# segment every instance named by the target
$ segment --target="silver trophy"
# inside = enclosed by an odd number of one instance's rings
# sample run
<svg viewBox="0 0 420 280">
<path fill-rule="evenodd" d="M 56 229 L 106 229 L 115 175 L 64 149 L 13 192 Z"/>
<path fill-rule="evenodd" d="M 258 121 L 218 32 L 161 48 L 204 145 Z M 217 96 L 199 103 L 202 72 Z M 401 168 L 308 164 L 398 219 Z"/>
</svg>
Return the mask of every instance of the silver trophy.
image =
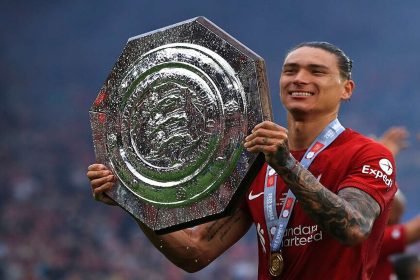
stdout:
<svg viewBox="0 0 420 280">
<path fill-rule="evenodd" d="M 156 232 L 163 233 L 191 226 L 229 214 L 235 208 L 264 161 L 263 156 L 248 153 L 243 147 L 244 138 L 248 135 L 254 126 L 264 120 L 272 120 L 271 106 L 264 60 L 204 17 L 198 17 L 167 27 L 130 38 L 90 109 L 90 118 L 97 162 L 107 165 L 119 179 L 117 186 L 107 193 L 120 206 Z"/>
</svg>

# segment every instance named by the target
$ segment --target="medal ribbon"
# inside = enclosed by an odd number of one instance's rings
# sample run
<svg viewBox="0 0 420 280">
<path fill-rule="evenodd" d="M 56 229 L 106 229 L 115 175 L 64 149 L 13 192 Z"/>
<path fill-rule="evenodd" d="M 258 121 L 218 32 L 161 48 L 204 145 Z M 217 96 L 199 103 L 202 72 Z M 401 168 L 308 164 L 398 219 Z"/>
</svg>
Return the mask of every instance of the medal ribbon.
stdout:
<svg viewBox="0 0 420 280">
<path fill-rule="evenodd" d="M 296 200 L 295 196 L 289 188 L 279 216 L 277 219 L 277 213 L 275 199 L 276 201 L 276 191 L 277 175 L 274 169 L 268 165 L 266 173 L 264 189 L 264 211 L 270 243 L 271 252 L 278 252 L 281 250 L 282 240 Z M 310 165 L 318 154 L 330 145 L 345 129 L 337 119 L 335 119 L 322 131 L 306 151 L 300 163 L 304 168 L 308 169 Z M 276 228 L 272 238 L 271 228 Z"/>
</svg>

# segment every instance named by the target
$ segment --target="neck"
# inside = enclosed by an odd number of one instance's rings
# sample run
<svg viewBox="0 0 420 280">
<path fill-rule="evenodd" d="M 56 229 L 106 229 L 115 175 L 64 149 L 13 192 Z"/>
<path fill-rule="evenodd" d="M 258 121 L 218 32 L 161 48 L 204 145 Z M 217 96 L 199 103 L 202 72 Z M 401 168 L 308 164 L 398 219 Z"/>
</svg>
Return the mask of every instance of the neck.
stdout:
<svg viewBox="0 0 420 280">
<path fill-rule="evenodd" d="M 289 149 L 295 151 L 307 149 L 313 142 L 316 138 L 330 122 L 337 118 L 336 114 L 331 115 L 320 118 L 311 119 L 297 120 L 289 113 L 288 116 L 288 133 Z"/>
</svg>

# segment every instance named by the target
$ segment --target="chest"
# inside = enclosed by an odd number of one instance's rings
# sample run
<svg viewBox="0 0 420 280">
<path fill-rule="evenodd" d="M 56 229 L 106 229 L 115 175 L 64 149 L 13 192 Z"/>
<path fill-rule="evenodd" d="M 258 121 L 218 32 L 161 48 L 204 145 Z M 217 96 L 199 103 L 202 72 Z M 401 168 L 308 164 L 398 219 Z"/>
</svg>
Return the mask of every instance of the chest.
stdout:
<svg viewBox="0 0 420 280">
<path fill-rule="evenodd" d="M 317 180 L 331 191 L 336 193 L 341 182 L 345 177 L 348 172 L 349 160 L 342 158 L 339 160 L 332 160 L 328 153 L 324 155 L 320 155 L 311 165 L 308 169 Z M 247 194 L 247 200 L 248 208 L 256 225 L 262 228 L 267 228 L 264 213 L 266 206 L 264 203 L 264 198 L 266 166 L 265 165 L 254 181 Z M 289 189 L 280 176 L 277 176 L 275 193 L 273 196 L 274 204 L 276 209 L 275 214 L 277 218 L 286 200 L 287 194 Z M 299 200 L 296 200 L 296 202 L 290 217 L 289 226 L 300 225 L 304 224 L 309 226 L 313 225 L 312 221 L 300 206 Z"/>
</svg>

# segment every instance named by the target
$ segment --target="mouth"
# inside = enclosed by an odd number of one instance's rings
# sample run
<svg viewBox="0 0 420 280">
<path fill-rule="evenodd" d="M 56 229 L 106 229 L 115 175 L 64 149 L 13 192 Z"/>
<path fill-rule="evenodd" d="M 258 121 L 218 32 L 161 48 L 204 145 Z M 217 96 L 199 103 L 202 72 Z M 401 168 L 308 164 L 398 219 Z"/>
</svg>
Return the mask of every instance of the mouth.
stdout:
<svg viewBox="0 0 420 280">
<path fill-rule="evenodd" d="M 309 92 L 297 91 L 292 91 L 288 93 L 290 94 L 288 95 L 291 95 L 293 97 L 306 97 L 313 96 L 314 94 L 313 92 Z"/>
</svg>

